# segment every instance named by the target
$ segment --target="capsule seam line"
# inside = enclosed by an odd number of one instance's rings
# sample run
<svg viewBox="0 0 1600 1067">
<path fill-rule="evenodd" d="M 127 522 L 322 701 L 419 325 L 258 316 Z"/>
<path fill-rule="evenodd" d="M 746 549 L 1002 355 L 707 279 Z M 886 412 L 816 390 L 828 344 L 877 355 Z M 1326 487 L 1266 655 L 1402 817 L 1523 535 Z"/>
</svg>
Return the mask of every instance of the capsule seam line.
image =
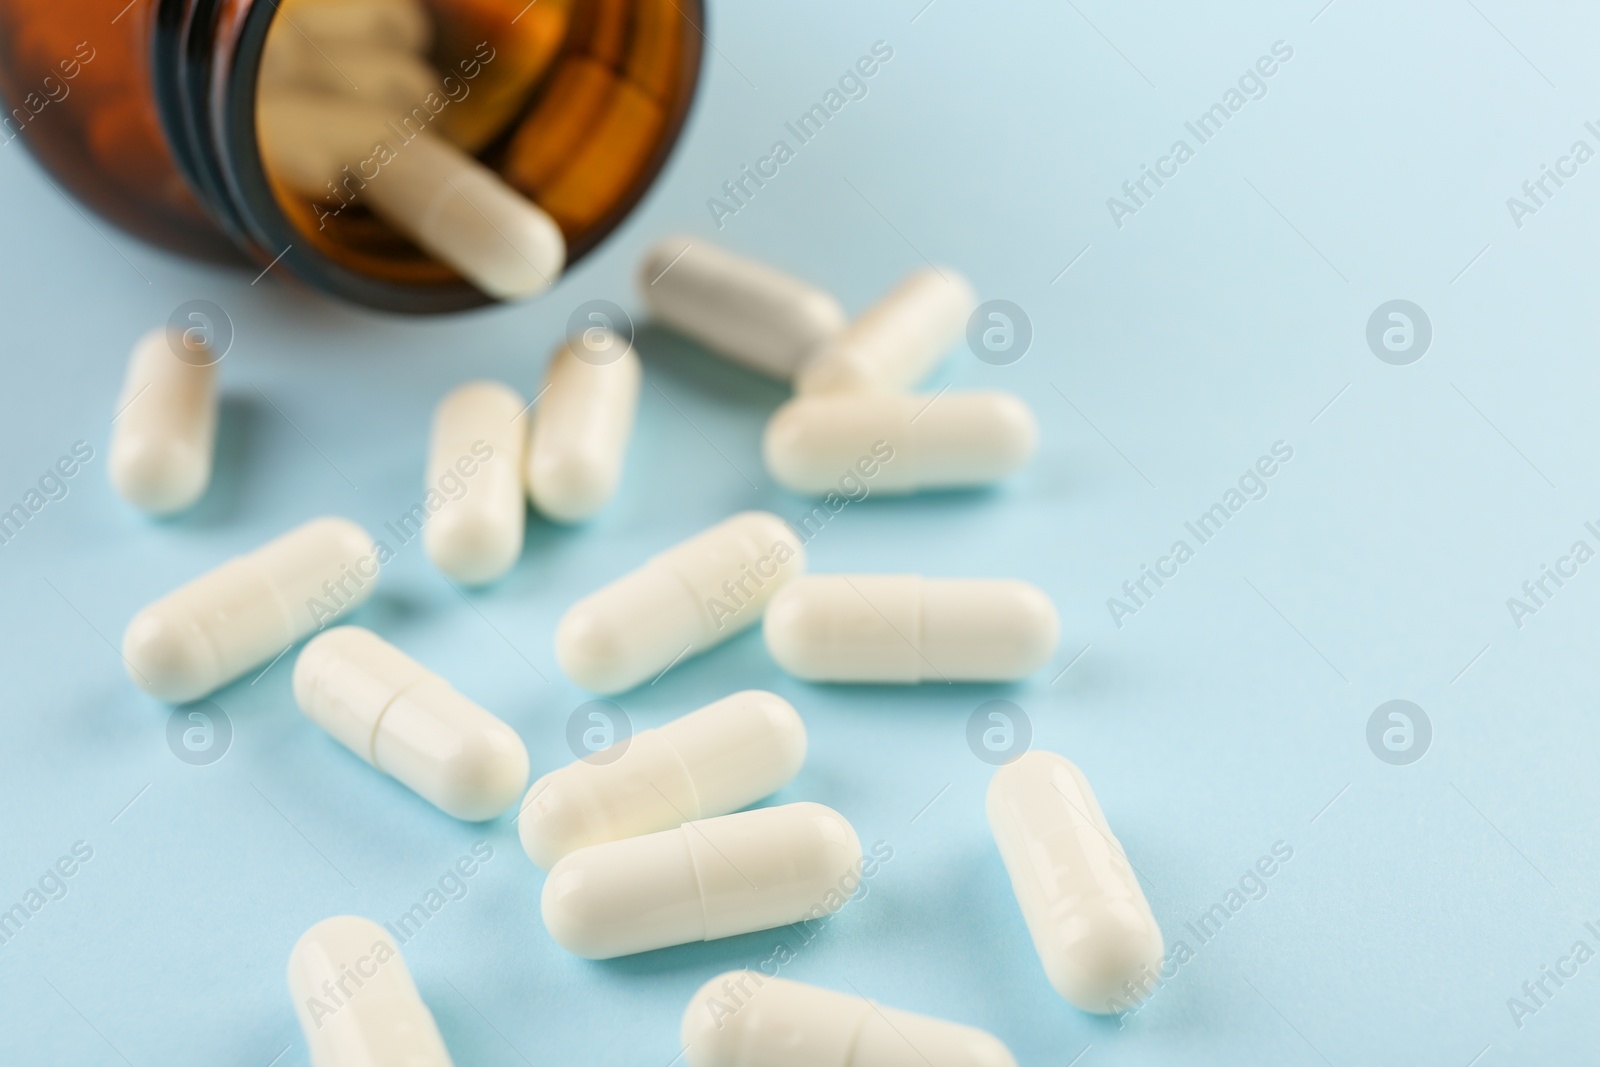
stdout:
<svg viewBox="0 0 1600 1067">
<path fill-rule="evenodd" d="M 211 656 L 219 678 L 225 674 L 223 654 L 213 635 L 215 627 L 201 621 L 197 612 L 190 610 L 186 614 L 190 627 L 199 634 Z M 292 623 L 292 616 L 272 583 L 264 579 L 256 565 L 247 565 L 246 569 L 252 579 L 267 589 L 273 602 L 282 611 L 285 624 Z M 231 557 L 201 577 L 219 575 L 232 565 L 245 563 L 251 552 Z M 279 653 L 279 657 L 299 641 L 297 637 Z M 290 625 L 286 627 L 292 631 L 294 627 Z"/>
<path fill-rule="evenodd" d="M 295 616 L 292 606 L 287 603 L 276 583 L 269 581 L 260 572 L 258 564 L 250 567 L 253 576 L 268 590 L 271 600 L 279 610 L 285 623 L 285 628 L 296 635 L 289 643 L 290 648 L 306 635 L 295 624 Z M 341 609 L 336 609 L 333 618 L 343 613 Z M 235 557 L 242 560 L 247 557 Z"/>
<path fill-rule="evenodd" d="M 693 816 L 680 812 L 679 814 L 685 816 L 685 821 L 693 821 L 704 817 L 704 807 L 699 792 L 697 783 L 689 766 L 676 745 L 669 738 L 660 738 L 672 754 L 683 774 L 683 779 L 688 785 L 692 802 Z"/>
<path fill-rule="evenodd" d="M 924 651 L 926 627 L 926 583 L 919 574 L 914 588 L 916 599 L 914 616 L 915 624 L 915 632 L 911 640 L 919 662 L 933 668 L 948 685 L 950 679 L 945 677 L 938 667 L 932 663 Z M 919 667 L 916 682 L 929 681 L 927 673 Z"/>
<path fill-rule="evenodd" d="M 695 602 L 698 617 L 703 626 L 711 623 L 708 610 L 703 602 L 698 589 L 688 579 L 676 565 L 667 564 L 666 568 L 675 580 L 684 590 L 691 600 Z M 692 654 L 694 646 L 691 642 L 688 651 Z"/>
<path fill-rule="evenodd" d="M 400 698 L 426 680 L 426 677 L 420 677 L 399 688 L 382 707 L 375 718 L 367 742 L 367 761 L 375 768 L 384 771 L 378 764 L 376 760 L 376 739 L 381 729 L 383 722 L 389 711 Z"/>
<path fill-rule="evenodd" d="M 707 907 L 707 894 L 698 858 L 689 836 L 692 831 L 687 822 L 680 829 L 681 834 L 695 880 L 700 911 L 702 916 L 701 942 L 710 940 L 711 929 Z"/>
</svg>

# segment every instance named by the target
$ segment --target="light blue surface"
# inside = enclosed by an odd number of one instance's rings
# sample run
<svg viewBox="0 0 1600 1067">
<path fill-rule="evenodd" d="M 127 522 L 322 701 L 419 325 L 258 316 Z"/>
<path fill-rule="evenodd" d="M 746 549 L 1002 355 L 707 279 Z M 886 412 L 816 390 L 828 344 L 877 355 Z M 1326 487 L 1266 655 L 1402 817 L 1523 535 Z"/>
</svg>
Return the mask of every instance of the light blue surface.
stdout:
<svg viewBox="0 0 1600 1067">
<path fill-rule="evenodd" d="M 307 1062 L 283 980 L 289 947 L 310 923 L 336 912 L 394 919 L 482 839 L 495 856 L 403 949 L 460 1065 L 670 1063 L 686 998 L 719 969 L 759 964 L 779 941 L 799 949 L 786 974 L 994 1030 L 1025 1065 L 1578 1063 L 1600 1036 L 1600 961 L 1586 964 L 1518 1028 L 1506 1001 L 1563 957 L 1599 915 L 1594 627 L 1600 564 L 1588 564 L 1518 629 L 1505 603 L 1597 520 L 1594 244 L 1600 232 L 1600 162 L 1590 162 L 1518 229 L 1505 201 L 1582 138 L 1600 92 L 1600 15 L 1578 4 L 1323 2 L 1129 5 L 910 3 L 717 6 L 702 101 L 663 180 L 626 227 L 546 298 L 531 305 L 429 322 L 380 317 L 167 257 L 75 212 L 15 144 L 0 149 L 6 342 L 0 405 L 0 505 L 8 507 L 81 438 L 96 458 L 0 552 L 0 664 L 6 683 L 0 907 L 16 901 L 80 840 L 94 855 L 0 952 L 0 1063 L 267 1066 Z M 1041 455 L 1000 491 L 853 503 L 809 546 L 813 570 L 1026 577 L 1051 593 L 1064 619 L 1059 655 L 1035 680 L 1013 687 L 821 688 L 785 679 L 752 633 L 619 700 L 642 728 L 742 687 L 770 687 L 798 705 L 813 742 L 806 769 L 777 799 L 827 802 L 895 852 L 868 890 L 808 946 L 782 930 L 596 964 L 557 950 L 537 916 L 540 880 L 507 821 L 463 826 L 363 766 L 294 709 L 286 661 L 215 696 L 236 733 L 220 763 L 190 767 L 167 748 L 167 709 L 132 688 L 111 645 L 141 604 L 314 514 L 343 513 L 376 531 L 419 499 L 428 412 L 445 389 L 473 375 L 532 389 L 572 307 L 597 296 L 637 309 L 630 269 L 643 246 L 672 229 L 706 235 L 828 285 L 854 313 L 928 256 L 1027 309 L 1037 336 L 1021 363 L 996 368 L 958 350 L 931 384 L 1018 390 L 1043 423 Z M 803 513 L 760 469 L 758 435 L 782 391 L 662 336 L 648 337 L 640 422 L 619 499 L 587 529 L 531 524 L 525 556 L 508 580 L 463 602 L 411 543 L 354 620 L 380 631 L 516 726 L 539 774 L 569 760 L 564 723 L 586 696 L 559 674 L 550 639 L 565 606 L 657 550 L 741 508 Z M 982 815 L 990 768 L 967 749 L 968 715 L 997 695 L 1026 709 L 1036 740 L 1084 767 L 1168 934 L 1195 952 L 1152 1003 L 1120 1025 L 1070 1009 L 1045 984 Z M 153 523 L 122 504 L 106 483 L 107 427 L 131 341 L 193 297 L 218 301 L 235 321 L 215 482 L 192 515 Z M 705 203 L 881 39 L 895 56 L 718 234 Z M 1116 627 L 1105 604 L 1280 439 L 1294 458 L 1135 615 Z M 1158 156 L 1280 39 L 1294 57 L 1119 230 L 1105 201 Z M 1421 304 L 1435 327 L 1431 350 L 1410 367 L 1381 363 L 1363 339 L 1372 309 L 1395 297 Z M 1432 749 L 1410 767 L 1381 763 L 1365 741 L 1368 716 L 1389 699 L 1416 701 L 1433 722 Z M 1280 841 L 1294 856 L 1203 946 L 1187 928 Z"/>
</svg>

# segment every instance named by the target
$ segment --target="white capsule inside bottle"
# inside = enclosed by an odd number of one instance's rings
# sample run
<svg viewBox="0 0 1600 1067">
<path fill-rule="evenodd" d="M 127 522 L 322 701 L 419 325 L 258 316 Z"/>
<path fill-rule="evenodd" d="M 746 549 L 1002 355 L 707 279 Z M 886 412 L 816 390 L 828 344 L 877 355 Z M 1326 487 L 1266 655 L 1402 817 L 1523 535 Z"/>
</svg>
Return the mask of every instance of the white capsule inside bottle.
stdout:
<svg viewBox="0 0 1600 1067">
<path fill-rule="evenodd" d="M 433 418 L 426 478 L 427 495 L 438 494 L 442 504 L 423 525 L 423 542 L 433 563 L 453 579 L 472 585 L 488 583 L 504 575 L 517 561 L 523 549 L 526 507 L 522 484 L 522 465 L 527 433 L 523 398 L 509 387 L 494 381 L 473 381 L 453 389 L 437 405 Z"/>
<path fill-rule="evenodd" d="M 420 56 L 393 47 L 333 39 L 318 45 L 292 31 L 285 37 L 272 32 L 263 53 L 258 75 L 258 92 L 268 94 L 297 89 L 329 94 L 348 95 L 355 99 L 384 106 L 403 115 L 423 102 L 429 93 L 441 93 L 441 75 Z"/>
<path fill-rule="evenodd" d="M 394 107 L 294 87 L 261 93 L 256 111 L 259 146 L 272 176 L 314 202 L 335 196 L 341 205 L 363 203 L 389 225 L 491 296 L 507 300 L 528 297 L 549 288 L 565 266 L 565 236 L 550 216 L 469 155 L 427 129 L 413 131 L 395 122 Z"/>
<path fill-rule="evenodd" d="M 373 210 L 416 244 L 449 265 L 490 295 L 503 300 L 522 299 L 545 291 L 561 275 L 566 259 L 565 237 L 554 219 L 484 166 L 442 138 L 424 133 L 394 149 L 394 157 L 366 189 Z"/>
<path fill-rule="evenodd" d="M 145 334 L 132 351 L 113 423 L 109 452 L 109 472 L 113 486 L 124 499 L 151 514 L 166 515 L 181 511 L 195 503 L 206 490 L 211 473 L 218 411 L 215 356 L 199 325 L 186 331 L 168 326 Z"/>
<path fill-rule="evenodd" d="M 667 830 L 687 822 L 731 813 L 779 790 L 798 773 L 807 752 L 804 724 L 791 704 L 769 691 L 749 690 L 724 698 L 655 729 L 644 731 L 541 777 L 528 791 L 517 820 L 521 843 L 531 859 L 544 870 L 579 848 Z"/>
<path fill-rule="evenodd" d="M 1164 954 L 1163 936 L 1120 842 L 1114 837 L 1084 774 L 1058 753 L 1034 750 L 997 770 L 986 794 L 987 817 L 1033 943 L 1053 988 L 1065 999 L 1086 1012 L 1107 1013 L 1125 1010 L 1141 1001 L 1154 987 Z"/>
<path fill-rule="evenodd" d="M 645 251 L 638 272 L 638 289 L 655 317 L 722 356 L 758 372 L 786 382 L 820 347 L 844 328 L 847 318 L 833 295 L 763 263 L 736 254 L 703 239 L 678 236 L 662 240 Z"/>
<path fill-rule="evenodd" d="M 530 762 L 523 742 L 511 727 L 454 689 L 448 682 L 372 632 L 357 626 L 333 628 L 310 640 L 299 655 L 292 675 L 297 705 L 311 719 L 371 766 L 393 777 L 449 815 L 468 821 L 487 820 L 510 808 L 527 783 Z"/>
<path fill-rule="evenodd" d="M 433 37 L 432 21 L 426 5 L 416 0 L 280 0 L 277 17 L 270 26 L 267 48 L 275 47 L 280 39 L 310 41 L 323 48 L 343 43 L 360 44 L 421 55 L 430 47 Z"/>
<path fill-rule="evenodd" d="M 859 885 L 862 855 L 855 829 L 838 813 L 820 804 L 802 802 L 684 823 L 675 829 L 582 848 L 558 860 L 545 882 L 540 905 L 545 925 L 559 946 L 584 958 L 603 959 L 771 928 L 830 914 L 842 907 Z"/>
<path fill-rule="evenodd" d="M 574 604 L 561 619 L 556 634 L 556 657 L 569 679 L 599 693 L 617 693 L 654 678 L 676 663 L 704 652 L 756 624 L 775 592 L 804 570 L 805 553 L 794 531 L 779 517 L 764 511 L 742 512 L 651 558 L 642 566 Z"/>
<path fill-rule="evenodd" d="M 365 602 L 376 586 L 381 556 L 369 533 L 349 520 L 327 517 L 309 521 L 247 554 L 235 557 L 147 606 L 134 617 L 123 635 L 122 654 L 132 680 L 148 693 L 173 704 L 195 700 L 273 660 L 294 643 Z"/>
<path fill-rule="evenodd" d="M 621 479 L 627 447 L 632 434 L 642 379 L 642 367 L 629 341 L 607 329 L 596 328 L 562 343 L 552 355 L 532 417 L 526 459 L 526 482 L 529 498 L 542 515 L 559 522 L 576 523 L 592 517 L 611 499 Z"/>
<path fill-rule="evenodd" d="M 1029 407 L 1013 395 L 999 391 L 949 392 L 927 395 L 881 392 L 806 395 L 781 405 L 769 419 L 762 442 L 766 469 L 777 482 L 794 492 L 820 495 L 836 491 L 842 477 L 851 476 L 866 480 L 874 493 L 907 493 L 921 490 L 967 488 L 989 485 L 1016 473 L 1032 456 L 1037 443 L 1037 425 Z"/>
<path fill-rule="evenodd" d="M 1016 1067 L 1016 1061 L 1003 1043 L 988 1032 L 957 1023 L 876 1004 L 862 997 L 745 970 L 728 972 L 711 979 L 696 992 L 683 1015 L 680 1034 L 686 1067 Z"/>
<path fill-rule="evenodd" d="M 394 941 L 383 927 L 366 918 L 346 915 L 324 919 L 305 932 L 292 948 L 287 969 L 288 989 L 309 1050 L 311 1067 L 452 1067 L 452 1061 L 433 1016 L 422 998 Z"/>
<path fill-rule="evenodd" d="M 826 343 L 795 377 L 795 389 L 801 393 L 907 390 L 930 372 L 946 351 L 964 334 L 968 319 L 978 303 L 969 282 L 949 268 L 920 268 Z"/>
<path fill-rule="evenodd" d="M 1049 597 L 1035 586 L 1016 580 L 932 579 L 916 575 L 813 575 L 798 578 L 774 596 L 764 620 L 764 637 L 769 652 L 785 671 L 807 681 L 856 683 L 995 682 L 1020 680 L 1037 670 L 1053 655 L 1059 636 L 1059 617 Z"/>
</svg>

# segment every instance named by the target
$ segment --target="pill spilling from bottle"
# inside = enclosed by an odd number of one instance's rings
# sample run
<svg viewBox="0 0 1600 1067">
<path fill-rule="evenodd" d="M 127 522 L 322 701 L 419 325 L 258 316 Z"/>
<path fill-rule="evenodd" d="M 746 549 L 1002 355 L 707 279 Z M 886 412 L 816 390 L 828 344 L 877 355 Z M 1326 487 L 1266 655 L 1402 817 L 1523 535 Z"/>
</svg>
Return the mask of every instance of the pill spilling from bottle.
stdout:
<svg viewBox="0 0 1600 1067">
<path fill-rule="evenodd" d="M 759 688 L 681 706 L 660 725 L 581 747 L 568 735 L 574 761 L 522 741 L 517 707 L 502 719 L 467 695 L 483 688 L 471 671 L 443 666 L 462 687 L 365 625 L 338 625 L 370 598 L 390 549 L 348 519 L 318 518 L 201 574 L 135 615 L 121 649 L 134 683 L 166 702 L 193 700 L 278 661 L 300 642 L 288 687 L 306 718 L 368 765 L 429 803 L 418 817 L 513 818 L 524 853 L 544 875 L 538 911 L 553 945 L 582 959 L 603 960 L 826 919 L 865 893 L 871 871 L 852 821 L 810 796 L 841 792 L 836 767 L 809 771 L 804 684 L 789 699 Z M 743 510 L 694 534 L 658 510 L 643 517 L 655 550 L 611 559 L 611 580 L 566 605 L 551 635 L 559 675 L 545 683 L 611 695 L 655 683 L 680 664 L 704 655 L 708 672 L 727 643 L 805 684 L 1025 683 L 1057 653 L 1062 621 L 1049 594 L 1026 580 L 869 573 L 806 574 L 811 529 L 764 510 Z M 911 389 L 932 373 L 962 332 L 976 300 L 969 284 L 949 268 L 918 269 L 852 319 L 824 289 L 695 237 L 672 237 L 646 250 L 634 280 L 651 315 L 734 365 L 793 388 L 762 433 L 761 460 L 776 486 L 822 509 L 848 478 L 883 495 L 1007 486 L 950 498 L 978 507 L 1025 487 L 1040 428 L 1028 404 L 1001 390 Z M 607 509 L 621 496 L 650 362 L 629 329 L 593 326 L 556 343 L 540 373 L 456 383 L 413 426 L 424 497 L 410 512 L 431 565 L 485 623 L 477 588 L 508 578 L 554 523 L 604 529 Z M 988 823 L 1046 982 L 1073 1005 L 1099 1014 L 1142 1000 L 1165 952 L 1157 920 L 1082 771 L 1060 755 L 1026 750 L 995 773 L 985 800 Z M 299 39 L 275 29 L 261 70 L 260 138 L 276 174 L 309 198 L 341 181 L 363 146 L 399 136 L 394 116 L 438 75 L 426 61 L 437 26 L 407 0 L 285 0 L 285 21 L 303 18 Z M 682 1016 L 682 1056 L 689 1067 L 906 1067 L 1016 1067 L 1003 1041 L 985 1030 L 750 970 L 707 980 Z M 528 295 L 553 281 L 566 254 L 555 222 L 437 129 L 410 136 L 358 191 L 371 213 L 494 295 Z M 289 989 L 317 1067 L 399 1062 L 449 1067 L 444 1039 L 387 930 L 359 916 L 336 916 L 311 927 L 290 952 Z M 136 507 L 166 515 L 193 505 L 211 479 L 219 408 L 215 354 L 165 329 L 140 340 L 127 367 L 111 449 L 112 484 Z M 359 92 L 327 74 L 333 66 L 362 78 Z M 864 906 L 895 908 L 892 887 Z"/>
<path fill-rule="evenodd" d="M 256 107 L 258 142 L 268 173 L 311 204 L 321 224 L 329 213 L 350 206 L 365 209 L 493 297 L 515 301 L 544 291 L 561 275 L 566 263 L 566 240 L 557 221 L 452 139 L 449 124 L 433 121 L 449 96 L 441 73 L 428 65 L 422 54 L 433 34 L 429 15 L 423 6 L 398 0 L 363 3 L 341 0 L 325 8 L 319 0 L 285 3 L 263 50 Z"/>
</svg>

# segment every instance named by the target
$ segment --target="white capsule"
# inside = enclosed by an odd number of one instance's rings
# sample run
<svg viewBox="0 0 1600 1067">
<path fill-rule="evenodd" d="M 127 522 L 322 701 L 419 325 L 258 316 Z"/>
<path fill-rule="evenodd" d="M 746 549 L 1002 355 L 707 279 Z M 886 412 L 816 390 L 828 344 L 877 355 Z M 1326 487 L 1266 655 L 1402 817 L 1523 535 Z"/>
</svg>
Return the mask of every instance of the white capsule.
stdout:
<svg viewBox="0 0 1600 1067">
<path fill-rule="evenodd" d="M 804 725 L 792 705 L 774 694 L 751 689 L 728 696 L 654 730 L 647 730 L 541 777 L 529 790 L 517 820 L 522 846 L 535 863 L 546 871 L 565 855 L 583 847 L 653 833 L 737 810 L 781 789 L 800 770 L 808 745 Z"/>
<path fill-rule="evenodd" d="M 269 28 L 269 47 L 275 38 L 308 40 L 323 48 L 344 43 L 354 43 L 421 54 L 430 47 L 432 40 L 432 21 L 426 6 L 417 0 L 283 0 L 278 6 L 278 15 Z"/>
<path fill-rule="evenodd" d="M 436 493 L 443 502 L 423 526 L 425 548 L 435 565 L 447 575 L 467 584 L 483 584 L 501 577 L 518 561 L 523 547 L 526 511 L 521 472 L 526 438 L 523 397 L 509 387 L 494 381 L 474 381 L 455 388 L 438 403 L 433 418 L 425 487 L 430 497 Z"/>
<path fill-rule="evenodd" d="M 559 225 L 544 210 L 502 181 L 499 176 L 442 138 L 424 133 L 401 145 L 366 191 L 374 211 L 422 248 L 447 263 L 488 294 L 502 300 L 522 299 L 544 291 L 562 274 L 566 255 L 565 239 Z"/>
<path fill-rule="evenodd" d="M 1058 754 L 1035 750 L 998 769 L 991 782 L 986 799 L 987 817 L 1033 942 L 1051 984 L 1062 997 L 1083 1010 L 1100 1013 L 1125 1010 L 1146 996 L 1163 961 L 1163 937 L 1121 844 L 1114 837 L 1086 778 L 1074 764 Z"/>
<path fill-rule="evenodd" d="M 132 619 L 123 635 L 122 654 L 131 678 L 147 693 L 174 704 L 198 699 L 266 663 L 321 626 L 335 620 L 367 599 L 377 584 L 380 554 L 371 536 L 354 522 L 327 516 L 307 522 L 250 553 L 233 558 L 147 606 Z"/>
<path fill-rule="evenodd" d="M 433 1016 L 421 998 L 402 956 L 388 933 L 376 923 L 358 916 L 335 916 L 313 925 L 295 944 L 288 963 L 288 987 L 309 1050 L 312 1067 L 453 1067 Z"/>
<path fill-rule="evenodd" d="M 789 381 L 801 365 L 846 325 L 845 313 L 833 296 L 803 281 L 757 261 L 737 255 L 700 238 L 672 237 L 659 242 L 645 252 L 638 273 L 639 290 L 653 314 L 671 327 L 737 363 L 783 381 Z"/>
<path fill-rule="evenodd" d="M 320 93 L 284 88 L 259 94 L 257 102 L 257 134 L 261 156 L 272 177 L 306 199 L 320 202 L 333 195 L 342 168 L 359 162 L 377 144 L 387 141 L 390 109 Z M 360 193 L 367 182 L 351 179 L 349 190 L 337 189 L 342 197 Z"/>
<path fill-rule="evenodd" d="M 448 682 L 365 628 L 346 626 L 329 630 L 312 639 L 299 654 L 293 673 L 294 698 L 304 713 L 363 760 L 402 783 L 448 814 L 467 821 L 487 820 L 509 808 L 528 782 L 529 759 L 523 742 L 511 727 L 455 690 Z"/>
<path fill-rule="evenodd" d="M 504 183 L 498 176 L 440 136 L 394 121 L 393 108 L 335 95 L 286 88 L 258 97 L 257 127 L 260 150 L 271 174 L 301 195 L 320 203 L 335 195 L 341 202 L 364 204 L 400 233 L 496 299 L 519 299 L 543 291 L 560 275 L 566 261 L 565 239 L 558 225 L 546 212 Z"/>
<path fill-rule="evenodd" d="M 854 477 L 868 482 L 872 492 L 895 493 L 981 486 L 1001 480 L 1021 468 L 1033 454 L 1038 437 L 1035 421 L 1029 406 L 1007 392 L 981 391 L 922 395 L 884 392 L 817 394 L 798 397 L 777 408 L 766 426 L 762 452 L 767 470 L 778 483 L 795 492 L 820 495 L 836 491 L 842 477 Z"/>
<path fill-rule="evenodd" d="M 800 577 L 775 595 L 765 616 L 764 635 L 769 652 L 785 671 L 808 681 L 885 683 L 1011 681 L 1026 677 L 1045 663 L 1054 652 L 1059 635 L 1058 615 L 1048 596 L 1028 583 L 1011 580 L 930 579 L 915 575 L 816 575 Z"/>
<path fill-rule="evenodd" d="M 598 329 L 593 334 L 563 342 L 552 355 L 533 418 L 526 459 L 526 480 L 529 497 L 541 514 L 558 522 L 579 522 L 591 517 L 610 500 L 620 480 L 628 443 L 632 434 L 642 378 L 641 363 L 629 344 L 608 330 Z"/>
<path fill-rule="evenodd" d="M 893 391 L 909 388 L 926 376 L 946 350 L 962 336 L 977 300 L 968 282 L 949 268 L 937 269 L 929 267 L 914 272 L 825 345 L 797 374 L 794 387 L 800 393 L 881 390 Z"/>
<path fill-rule="evenodd" d="M 357 99 L 382 105 L 403 114 L 422 105 L 429 93 L 441 92 L 441 75 L 424 60 L 408 52 L 364 42 L 330 41 L 318 46 L 291 30 L 288 36 L 270 33 L 258 74 L 258 92 L 267 94 L 296 89 L 353 96 Z"/>
<path fill-rule="evenodd" d="M 561 619 L 556 636 L 556 657 L 569 678 L 600 694 L 620 692 L 655 677 L 677 662 L 708 650 L 757 623 L 775 591 L 804 570 L 805 556 L 799 539 L 785 522 L 769 512 L 742 512 L 657 555 L 643 565 L 573 605 Z"/>
<path fill-rule="evenodd" d="M 163 328 L 147 333 L 133 349 L 114 419 L 109 452 L 109 474 L 115 490 L 133 505 L 155 514 L 170 514 L 188 508 L 204 493 L 211 471 L 218 405 L 215 383 L 215 355 L 197 332 Z"/>
<path fill-rule="evenodd" d="M 689 822 L 678 828 L 579 849 L 556 862 L 545 883 L 540 904 L 545 925 L 559 945 L 590 960 L 610 958 L 681 944 L 716 939 L 822 917 L 840 909 L 860 884 L 861 847 L 854 829 L 840 814 L 820 804 L 802 802 Z"/>
<path fill-rule="evenodd" d="M 923 1015 L 879 1005 L 864 998 L 746 970 L 729 972 L 711 979 L 697 991 L 685 1012 L 679 1034 L 687 1067 L 1017 1067 L 1011 1052 L 995 1036 L 979 1029 Z"/>
</svg>

